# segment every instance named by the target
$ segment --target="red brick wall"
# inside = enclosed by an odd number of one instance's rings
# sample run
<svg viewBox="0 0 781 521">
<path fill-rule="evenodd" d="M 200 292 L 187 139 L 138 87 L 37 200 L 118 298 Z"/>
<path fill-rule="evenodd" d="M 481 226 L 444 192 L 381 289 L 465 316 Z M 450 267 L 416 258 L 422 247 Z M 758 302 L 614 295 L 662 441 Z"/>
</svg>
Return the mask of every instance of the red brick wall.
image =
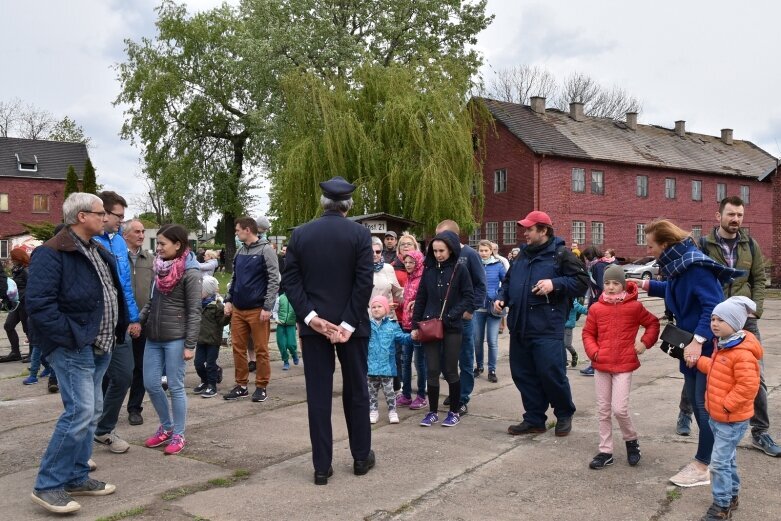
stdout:
<svg viewBox="0 0 781 521">
<path fill-rule="evenodd" d="M 0 237 L 19 234 L 25 232 L 20 222 L 31 223 L 47 221 L 57 223 L 62 222 L 62 211 L 64 180 L 46 180 L 4 177 L 0 181 L 0 193 L 7 193 L 9 201 L 8 212 L 0 212 Z M 33 212 L 33 203 L 34 195 L 45 194 L 49 196 L 49 209 L 48 213 Z"/>
</svg>

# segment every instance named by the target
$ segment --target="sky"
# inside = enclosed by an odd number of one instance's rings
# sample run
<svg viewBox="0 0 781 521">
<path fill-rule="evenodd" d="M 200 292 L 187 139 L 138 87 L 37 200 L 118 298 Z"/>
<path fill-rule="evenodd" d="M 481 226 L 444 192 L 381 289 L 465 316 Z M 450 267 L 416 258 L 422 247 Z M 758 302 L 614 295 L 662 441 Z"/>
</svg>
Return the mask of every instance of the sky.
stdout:
<svg viewBox="0 0 781 521">
<path fill-rule="evenodd" d="M 516 0 L 488 0 L 487 10 L 497 18 L 478 38 L 477 48 L 486 60 L 480 74 L 489 82 L 497 70 L 523 64 L 543 66 L 560 78 L 577 71 L 587 74 L 606 86 L 619 86 L 643 104 L 638 123 L 673 127 L 676 120 L 686 120 L 686 131 L 719 135 L 722 128 L 734 128 L 734 138 L 751 141 L 775 157 L 781 156 L 781 105 L 777 93 L 781 80 L 777 23 L 781 16 L 781 3 L 773 0 L 758 0 L 741 4 L 719 0 L 632 2 L 612 0 L 563 0 L 540 2 Z M 120 89 L 113 66 L 125 60 L 125 39 L 154 38 L 157 0 L 0 0 L 0 46 L 0 100 L 9 101 L 16 98 L 52 113 L 58 120 L 66 115 L 76 120 L 93 140 L 90 154 L 101 184 L 124 195 L 130 204 L 130 215 L 139 211 L 144 189 L 138 148 L 119 138 L 124 108 L 112 105 Z M 222 3 L 214 0 L 186 0 L 188 10 L 203 10 Z M 260 186 L 255 214 L 265 213 L 268 202 L 265 187 Z"/>
</svg>

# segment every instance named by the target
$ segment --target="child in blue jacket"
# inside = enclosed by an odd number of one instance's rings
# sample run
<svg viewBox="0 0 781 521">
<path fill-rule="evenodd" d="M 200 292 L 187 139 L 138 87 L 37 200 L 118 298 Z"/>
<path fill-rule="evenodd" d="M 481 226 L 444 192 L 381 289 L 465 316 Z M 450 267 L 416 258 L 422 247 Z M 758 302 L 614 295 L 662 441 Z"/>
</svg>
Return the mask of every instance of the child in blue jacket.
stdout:
<svg viewBox="0 0 781 521">
<path fill-rule="evenodd" d="M 396 343 L 411 345 L 411 337 L 409 333 L 404 333 L 396 321 L 389 316 L 390 308 L 388 299 L 380 294 L 370 300 L 371 330 L 368 352 L 368 389 L 370 397 L 370 420 L 372 424 L 377 423 L 379 416 L 379 410 L 378 399 L 380 386 L 383 390 L 388 408 L 389 423 L 400 423 L 396 407 L 396 394 L 393 388 L 393 378 L 397 373 L 396 369 L 395 348 Z"/>
<path fill-rule="evenodd" d="M 578 313 L 585 315 L 588 313 L 588 308 L 580 303 L 578 299 L 573 299 L 573 303 L 569 313 L 568 319 L 565 324 L 564 337 L 564 347 L 571 355 L 571 367 L 576 367 L 578 362 L 578 355 L 573 345 L 573 330 L 577 324 Z"/>
</svg>

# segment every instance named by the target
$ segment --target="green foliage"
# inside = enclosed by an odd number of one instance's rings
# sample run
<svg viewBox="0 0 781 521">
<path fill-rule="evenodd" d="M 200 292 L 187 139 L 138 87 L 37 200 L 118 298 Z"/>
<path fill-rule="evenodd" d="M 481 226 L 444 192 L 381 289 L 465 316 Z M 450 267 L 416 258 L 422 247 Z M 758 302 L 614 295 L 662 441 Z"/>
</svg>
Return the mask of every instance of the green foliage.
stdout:
<svg viewBox="0 0 781 521">
<path fill-rule="evenodd" d="M 64 118 L 55 124 L 48 138 L 50 140 L 57 141 L 83 143 L 89 147 L 92 139 L 86 136 L 82 127 L 66 115 Z"/>
<path fill-rule="evenodd" d="M 76 173 L 75 169 L 73 165 L 69 165 L 67 171 L 64 192 L 64 198 L 66 198 L 72 193 L 79 191 L 78 181 L 78 177 Z"/>
<path fill-rule="evenodd" d="M 42 221 L 44 222 L 30 223 L 20 223 L 31 236 L 37 240 L 44 241 L 44 242 L 50 239 L 54 236 L 54 231 L 57 225 L 50 222 Z"/>
<path fill-rule="evenodd" d="M 85 165 L 84 173 L 82 179 L 82 192 L 96 194 L 98 193 L 98 189 L 95 170 L 90 159 L 88 158 Z"/>
<path fill-rule="evenodd" d="M 149 222 L 151 227 L 158 227 L 165 223 L 163 223 L 158 221 L 158 215 L 154 212 L 143 212 L 136 216 L 136 218 L 141 220 L 146 227 Z"/>
</svg>

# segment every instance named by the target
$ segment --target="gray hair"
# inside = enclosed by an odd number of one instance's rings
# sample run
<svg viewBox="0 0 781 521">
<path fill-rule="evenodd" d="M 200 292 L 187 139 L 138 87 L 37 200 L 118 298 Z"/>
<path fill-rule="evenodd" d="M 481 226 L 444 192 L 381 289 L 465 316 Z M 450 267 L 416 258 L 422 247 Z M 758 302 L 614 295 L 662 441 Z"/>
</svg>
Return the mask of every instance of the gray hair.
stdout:
<svg viewBox="0 0 781 521">
<path fill-rule="evenodd" d="M 123 235 L 127 233 L 130 230 L 131 226 L 129 226 L 135 222 L 141 223 L 144 228 L 146 228 L 141 220 L 142 219 L 136 218 L 134 217 L 122 223 L 122 231 Z"/>
<path fill-rule="evenodd" d="M 378 245 L 384 249 L 384 246 L 382 240 L 378 237 L 376 236 L 372 236 L 372 241 L 371 241 L 373 245 Z"/>
<path fill-rule="evenodd" d="M 338 211 L 343 213 L 347 213 L 352 207 L 354 203 L 352 198 L 344 200 L 335 201 L 321 194 L 320 200 L 320 204 L 323 209 L 327 211 Z"/>
<path fill-rule="evenodd" d="M 66 225 L 78 224 L 78 212 L 91 212 L 94 203 L 97 202 L 103 207 L 103 201 L 96 195 L 91 193 L 75 192 L 70 194 L 64 202 L 62 207 L 63 213 L 63 220 Z"/>
</svg>

